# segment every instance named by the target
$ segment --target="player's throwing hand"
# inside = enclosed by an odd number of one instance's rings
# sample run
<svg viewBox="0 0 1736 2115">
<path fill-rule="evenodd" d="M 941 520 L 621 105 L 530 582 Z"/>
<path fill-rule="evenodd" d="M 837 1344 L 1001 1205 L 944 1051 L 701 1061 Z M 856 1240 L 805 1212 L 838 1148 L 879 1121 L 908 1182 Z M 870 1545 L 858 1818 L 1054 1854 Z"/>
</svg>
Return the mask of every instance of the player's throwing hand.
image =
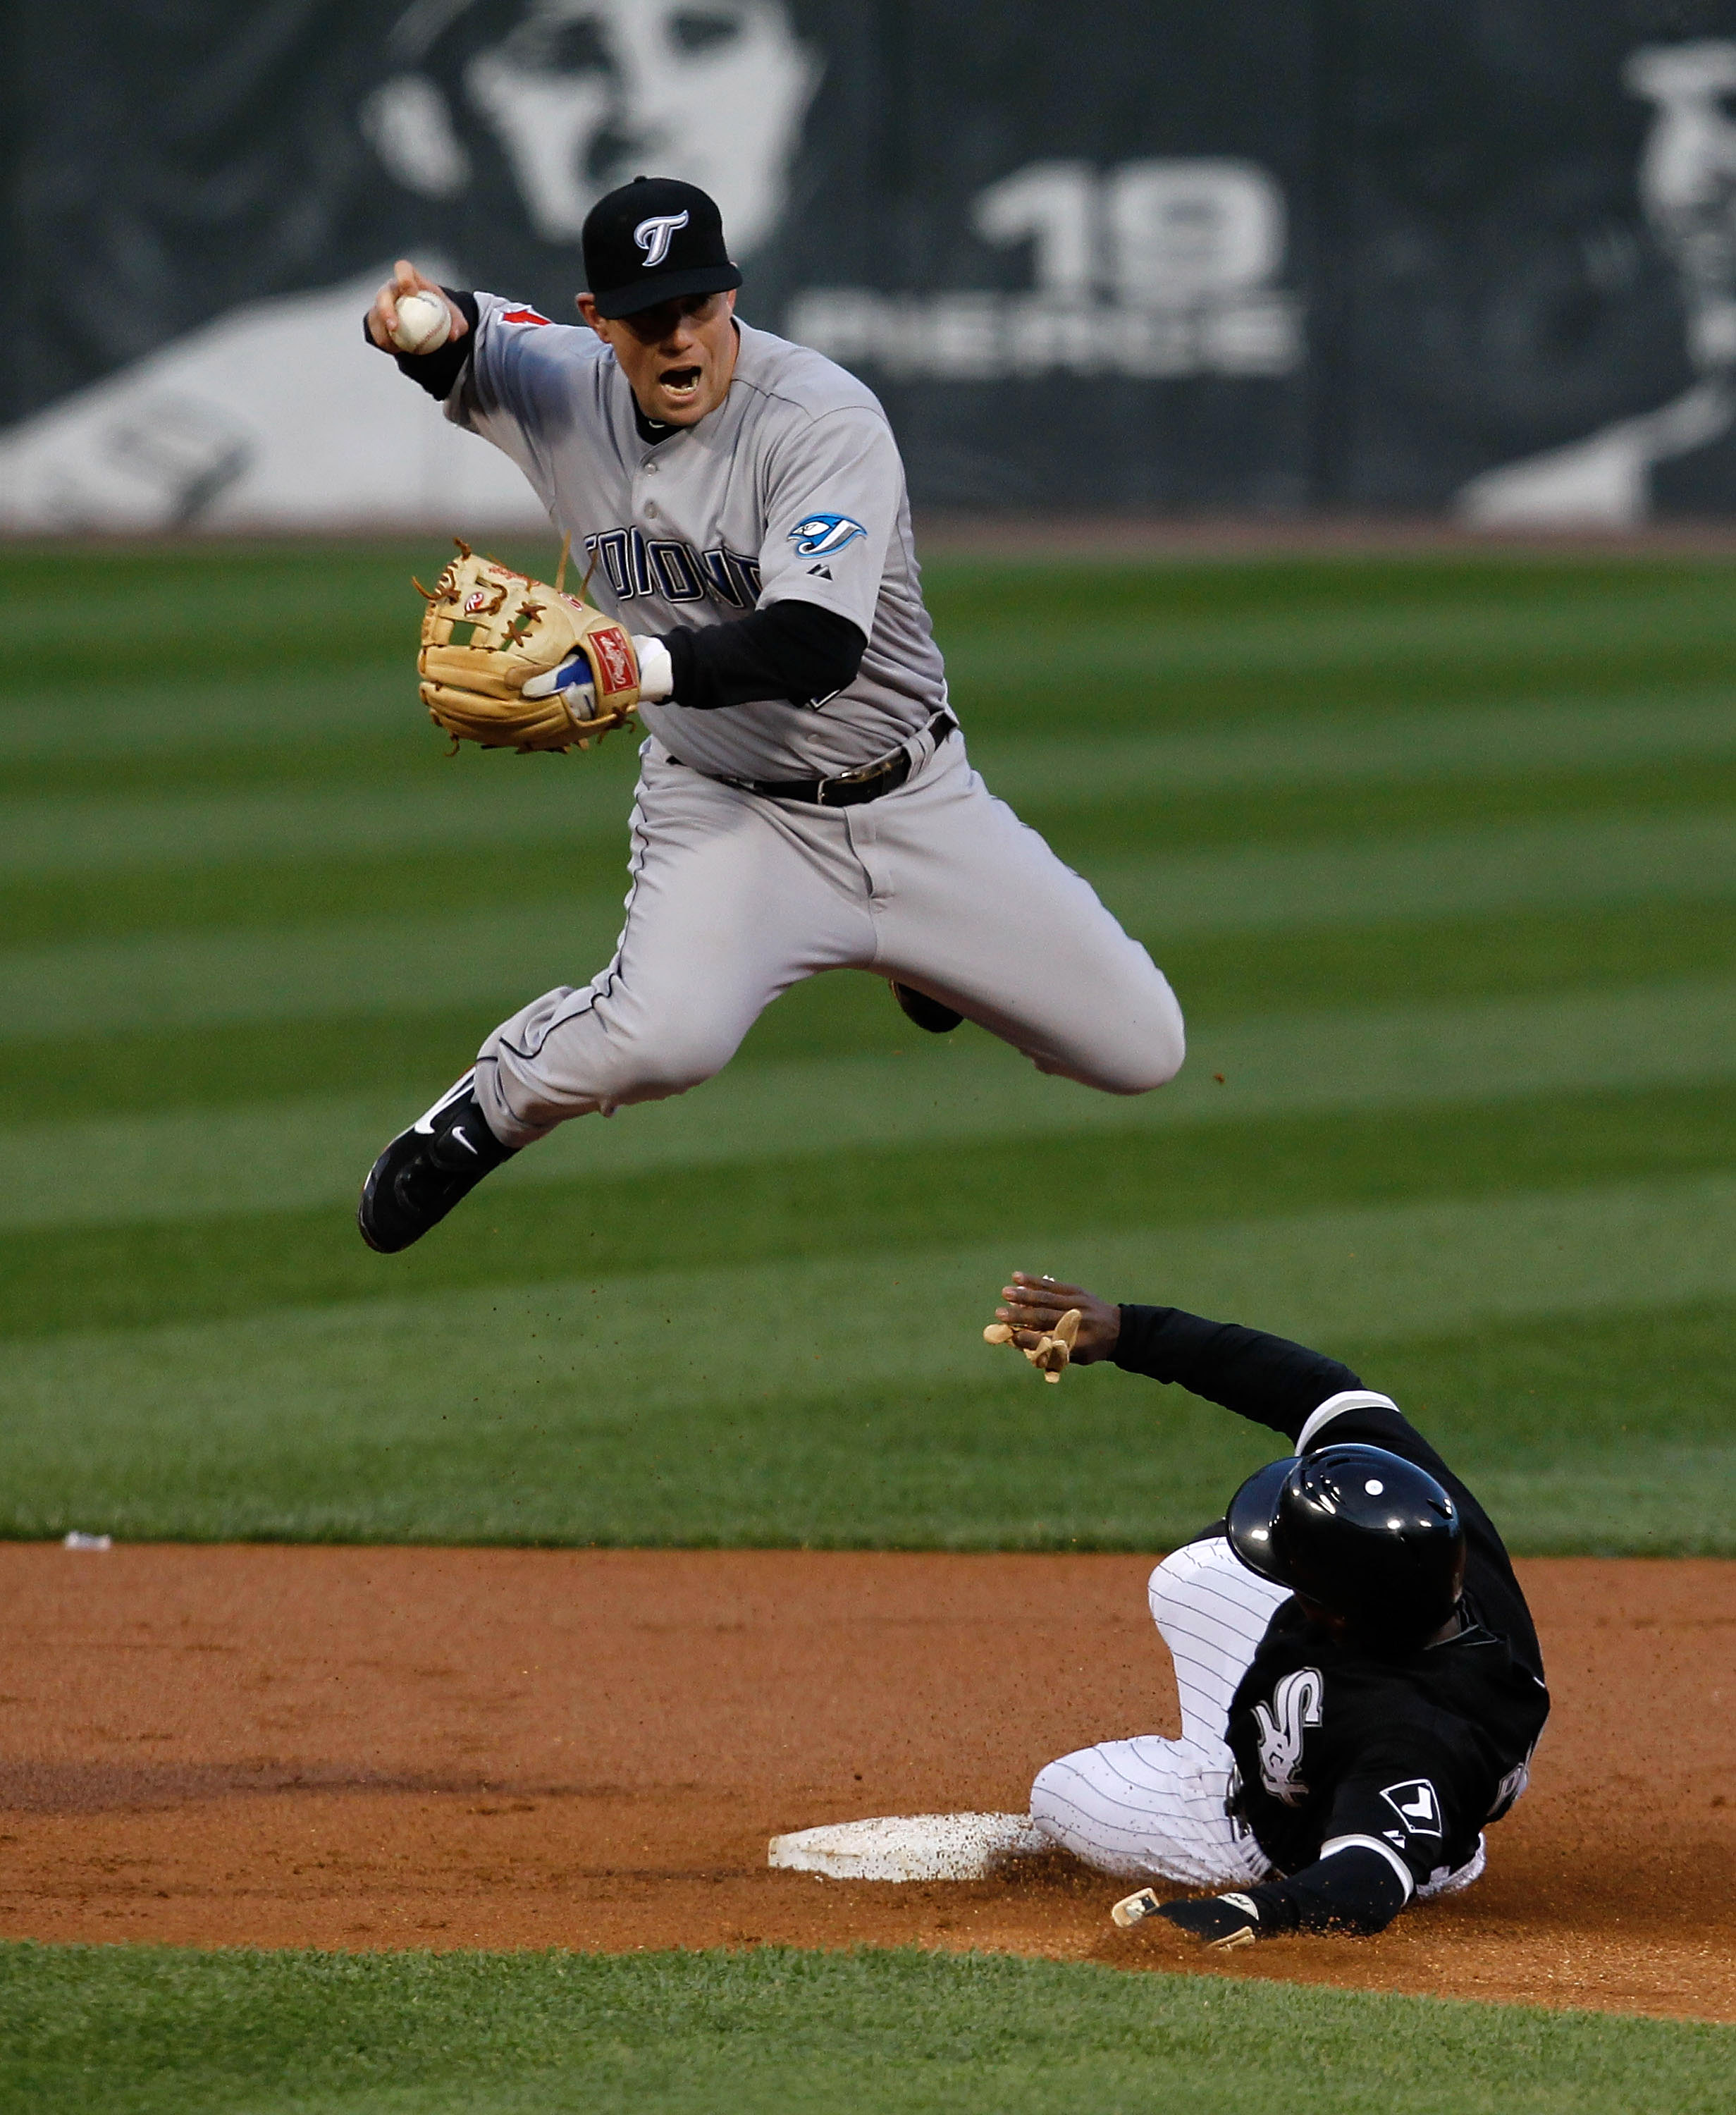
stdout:
<svg viewBox="0 0 1736 2115">
<path fill-rule="evenodd" d="M 996 1309 L 996 1320 L 1011 1328 L 1010 1342 L 1022 1351 L 1032 1351 L 1069 1310 L 1077 1310 L 1080 1319 L 1071 1347 L 1070 1363 L 1088 1364 L 1112 1356 L 1120 1333 L 1120 1307 L 1103 1301 L 1081 1287 L 1058 1282 L 1051 1277 L 1015 1272 L 1010 1283 L 1002 1287 L 1002 1305 Z"/>
<path fill-rule="evenodd" d="M 448 310 L 447 330 L 442 343 L 456 342 L 468 334 L 470 324 L 462 311 L 447 301 L 443 290 L 437 282 L 426 278 L 408 260 L 396 260 L 393 278 L 381 287 L 364 320 L 368 333 L 373 344 L 384 351 L 399 351 L 397 302 L 412 294 L 428 295 Z"/>
</svg>

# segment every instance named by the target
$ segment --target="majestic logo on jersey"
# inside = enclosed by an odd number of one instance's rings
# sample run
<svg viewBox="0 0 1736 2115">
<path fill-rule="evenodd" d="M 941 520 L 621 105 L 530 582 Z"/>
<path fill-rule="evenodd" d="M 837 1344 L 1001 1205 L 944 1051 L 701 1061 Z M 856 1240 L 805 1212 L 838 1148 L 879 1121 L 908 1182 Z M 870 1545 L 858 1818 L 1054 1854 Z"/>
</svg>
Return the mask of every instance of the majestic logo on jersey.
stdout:
<svg viewBox="0 0 1736 2115">
<path fill-rule="evenodd" d="M 548 326 L 552 320 L 530 307 L 520 307 L 503 310 L 501 319 L 507 323 L 533 325 Z"/>
<path fill-rule="evenodd" d="M 1383 1788 L 1381 1796 L 1399 1816 L 1408 1835 L 1441 1837 L 1444 1833 L 1439 1798 L 1431 1780 L 1413 1779 Z"/>
<path fill-rule="evenodd" d="M 811 515 L 797 524 L 789 534 L 789 540 L 795 544 L 799 555 L 811 556 L 835 554 L 858 537 L 866 537 L 863 526 L 850 517 L 836 514 L 822 512 Z"/>
<path fill-rule="evenodd" d="M 666 256 L 673 233 L 689 225 L 689 213 L 684 210 L 677 215 L 655 216 L 641 222 L 634 231 L 634 243 L 644 252 L 644 266 L 648 268 L 659 265 Z"/>
<path fill-rule="evenodd" d="M 1305 1730 L 1320 1726 L 1322 1719 L 1323 1680 L 1319 1670 L 1309 1666 L 1282 1677 L 1275 1687 L 1271 1708 L 1262 1704 L 1255 1705 L 1262 1782 L 1270 1796 L 1293 1806 L 1307 1796 L 1308 1787 L 1300 1777 Z"/>
</svg>

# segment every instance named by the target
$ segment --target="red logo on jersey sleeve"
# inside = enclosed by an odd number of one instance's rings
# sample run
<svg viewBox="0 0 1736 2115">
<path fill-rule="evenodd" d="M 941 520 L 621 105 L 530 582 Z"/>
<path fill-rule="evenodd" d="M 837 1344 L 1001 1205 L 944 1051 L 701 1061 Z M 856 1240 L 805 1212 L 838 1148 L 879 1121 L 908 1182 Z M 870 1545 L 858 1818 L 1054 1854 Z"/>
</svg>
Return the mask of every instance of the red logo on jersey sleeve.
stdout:
<svg viewBox="0 0 1736 2115">
<path fill-rule="evenodd" d="M 501 320 L 512 323 L 537 325 L 548 325 L 552 320 L 529 306 L 503 310 Z"/>
</svg>

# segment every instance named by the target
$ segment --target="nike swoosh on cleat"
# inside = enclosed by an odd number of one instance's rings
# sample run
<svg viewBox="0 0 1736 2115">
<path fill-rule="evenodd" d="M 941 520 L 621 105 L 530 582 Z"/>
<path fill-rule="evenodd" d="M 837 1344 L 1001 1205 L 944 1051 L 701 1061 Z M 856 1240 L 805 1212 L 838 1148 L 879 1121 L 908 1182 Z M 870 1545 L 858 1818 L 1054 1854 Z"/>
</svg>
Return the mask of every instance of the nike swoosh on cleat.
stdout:
<svg viewBox="0 0 1736 2115">
<path fill-rule="evenodd" d="M 412 1133 L 426 1136 L 433 1135 L 435 1118 L 468 1090 L 474 1078 L 474 1068 L 442 1095 L 439 1100 L 415 1121 L 410 1128 Z"/>
<path fill-rule="evenodd" d="M 456 1140 L 474 1156 L 479 1149 L 468 1139 L 460 1124 L 451 1127 L 447 1135 L 449 1138 Z"/>
</svg>

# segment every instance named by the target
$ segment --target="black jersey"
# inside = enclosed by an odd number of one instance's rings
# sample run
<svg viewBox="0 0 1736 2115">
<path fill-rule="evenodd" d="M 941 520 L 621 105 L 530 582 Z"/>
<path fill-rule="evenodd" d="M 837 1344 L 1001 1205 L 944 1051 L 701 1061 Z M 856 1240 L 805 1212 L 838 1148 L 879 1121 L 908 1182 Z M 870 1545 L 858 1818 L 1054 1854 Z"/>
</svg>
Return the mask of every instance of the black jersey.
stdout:
<svg viewBox="0 0 1736 2115">
<path fill-rule="evenodd" d="M 1501 1816 L 1524 1788 L 1528 1760 L 1547 1716 L 1549 1701 L 1535 1628 L 1504 1545 L 1481 1504 L 1387 1397 L 1369 1392 L 1346 1366 L 1283 1339 L 1168 1310 L 1125 1305 L 1115 1361 L 1125 1369 L 1188 1388 L 1285 1434 L 1299 1452 L 1354 1441 L 1386 1448 L 1423 1468 L 1448 1490 L 1462 1515 L 1468 1544 L 1462 1629 L 1447 1641 L 1404 1654 L 1381 1654 L 1318 1627 L 1293 1598 L 1278 1607 L 1232 1702 L 1225 1735 L 1237 1765 L 1231 1802 L 1279 1873 L 1295 1879 L 1352 1848 L 1377 1855 L 1399 1883 L 1396 1895 L 1366 1856 L 1357 1865 L 1389 1891 L 1386 1911 L 1338 1918 L 1372 1928 L 1403 1906 L 1417 1888 L 1442 1879 L 1473 1858 L 1483 1825 Z"/>
</svg>

